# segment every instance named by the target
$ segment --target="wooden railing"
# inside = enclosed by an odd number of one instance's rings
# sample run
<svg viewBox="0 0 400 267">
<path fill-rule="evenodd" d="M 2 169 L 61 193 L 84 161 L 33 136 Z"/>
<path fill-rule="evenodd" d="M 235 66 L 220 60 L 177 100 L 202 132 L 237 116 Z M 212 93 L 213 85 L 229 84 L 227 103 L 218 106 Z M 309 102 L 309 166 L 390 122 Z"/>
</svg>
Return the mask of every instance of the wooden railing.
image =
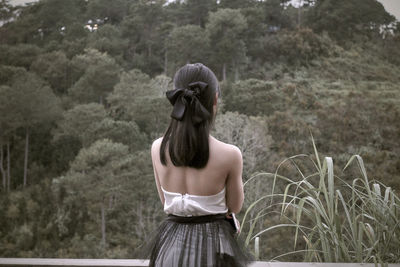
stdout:
<svg viewBox="0 0 400 267">
<path fill-rule="evenodd" d="M 0 266 L 104 266 L 128 266 L 135 267 L 148 266 L 148 260 L 132 259 L 71 259 L 49 258 L 0 258 Z M 250 267 L 375 267 L 375 264 L 357 263 L 321 263 L 287 262 L 268 262 L 258 261 L 253 263 Z M 387 264 L 388 267 L 400 267 L 400 264 Z M 379 264 L 378 266 L 383 266 Z"/>
</svg>

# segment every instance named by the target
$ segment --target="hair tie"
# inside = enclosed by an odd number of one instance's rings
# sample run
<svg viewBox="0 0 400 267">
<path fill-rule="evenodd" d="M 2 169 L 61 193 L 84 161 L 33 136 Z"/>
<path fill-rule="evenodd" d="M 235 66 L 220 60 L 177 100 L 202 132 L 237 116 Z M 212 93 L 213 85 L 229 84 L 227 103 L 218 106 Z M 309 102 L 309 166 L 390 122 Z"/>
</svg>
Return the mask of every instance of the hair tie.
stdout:
<svg viewBox="0 0 400 267">
<path fill-rule="evenodd" d="M 173 106 L 173 110 L 171 114 L 171 117 L 177 120 L 181 121 L 185 113 L 187 106 L 190 105 L 193 107 L 193 114 L 192 121 L 196 124 L 200 123 L 210 117 L 210 113 L 201 103 L 198 97 L 208 86 L 208 84 L 203 82 L 197 82 L 189 83 L 188 88 L 183 89 L 179 88 L 165 92 L 168 99 Z"/>
</svg>

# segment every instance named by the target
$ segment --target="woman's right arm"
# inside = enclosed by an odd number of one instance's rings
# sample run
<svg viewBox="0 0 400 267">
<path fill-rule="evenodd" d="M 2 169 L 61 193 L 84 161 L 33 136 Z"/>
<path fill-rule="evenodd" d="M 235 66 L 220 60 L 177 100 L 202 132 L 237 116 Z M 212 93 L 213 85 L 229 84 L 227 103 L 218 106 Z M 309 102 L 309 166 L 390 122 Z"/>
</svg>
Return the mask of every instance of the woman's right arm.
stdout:
<svg viewBox="0 0 400 267">
<path fill-rule="evenodd" d="M 227 191 L 226 196 L 226 201 L 229 211 L 235 213 L 239 213 L 242 207 L 244 199 L 243 184 L 242 179 L 243 161 L 241 152 L 239 148 L 235 146 L 231 145 L 230 147 L 229 156 L 230 161 L 229 165 L 231 166 L 227 179 L 226 186 Z"/>
</svg>

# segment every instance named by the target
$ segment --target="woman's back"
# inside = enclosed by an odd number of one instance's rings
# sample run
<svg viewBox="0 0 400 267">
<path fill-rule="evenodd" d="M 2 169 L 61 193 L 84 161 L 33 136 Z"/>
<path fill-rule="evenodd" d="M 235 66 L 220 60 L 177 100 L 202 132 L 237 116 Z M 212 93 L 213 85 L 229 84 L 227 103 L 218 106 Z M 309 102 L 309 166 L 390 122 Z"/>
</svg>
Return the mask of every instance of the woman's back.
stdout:
<svg viewBox="0 0 400 267">
<path fill-rule="evenodd" d="M 222 190 L 226 190 L 226 204 L 230 211 L 234 212 L 238 212 L 241 207 L 243 199 L 241 174 L 242 170 L 242 160 L 240 150 L 236 147 L 232 145 L 226 144 L 210 136 L 209 141 L 209 160 L 204 168 L 199 169 L 188 167 L 177 167 L 172 164 L 168 154 L 166 152 L 167 165 L 160 164 L 159 153 L 162 138 L 158 139 L 153 143 L 152 150 L 152 156 L 155 175 L 157 186 L 162 203 L 164 204 L 164 191 L 198 196 L 209 196 L 219 194 Z"/>
</svg>

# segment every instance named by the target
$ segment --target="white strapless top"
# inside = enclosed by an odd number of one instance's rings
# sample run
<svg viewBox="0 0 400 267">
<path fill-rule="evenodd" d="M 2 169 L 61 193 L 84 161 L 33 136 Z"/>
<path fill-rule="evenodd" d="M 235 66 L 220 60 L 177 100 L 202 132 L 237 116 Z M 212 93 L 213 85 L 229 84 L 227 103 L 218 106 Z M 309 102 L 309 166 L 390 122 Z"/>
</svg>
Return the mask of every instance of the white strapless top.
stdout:
<svg viewBox="0 0 400 267">
<path fill-rule="evenodd" d="M 162 186 L 161 188 L 163 192 L 165 201 L 164 204 L 164 212 L 168 214 L 173 214 L 173 215 L 189 217 L 192 216 L 198 216 L 214 214 L 227 213 L 228 209 L 226 204 L 225 193 L 225 187 L 218 193 L 214 195 L 206 196 L 192 195 L 166 191 Z"/>
</svg>

